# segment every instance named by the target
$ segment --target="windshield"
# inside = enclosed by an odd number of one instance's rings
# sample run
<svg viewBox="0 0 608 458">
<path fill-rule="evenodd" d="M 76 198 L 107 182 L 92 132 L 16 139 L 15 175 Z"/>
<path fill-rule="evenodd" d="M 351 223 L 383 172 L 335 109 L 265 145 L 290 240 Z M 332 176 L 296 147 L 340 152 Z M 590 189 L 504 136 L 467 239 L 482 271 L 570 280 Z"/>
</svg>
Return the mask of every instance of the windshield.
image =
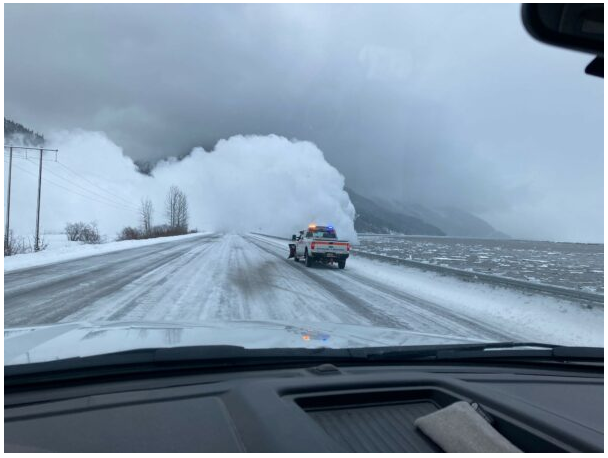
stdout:
<svg viewBox="0 0 608 458">
<path fill-rule="evenodd" d="M 312 233 L 313 238 L 326 238 L 333 239 L 337 238 L 336 235 L 335 231 L 333 229 L 323 228 L 322 229 L 316 228 Z"/>
<path fill-rule="evenodd" d="M 227 345 L 249 348 L 343 348 L 501 342 L 532 342 L 556 345 L 603 347 L 604 254 L 603 235 L 603 79 L 583 72 L 594 55 L 545 45 L 528 34 L 521 21 L 521 5 L 214 4 L 10 4 L 5 6 L 4 232 L 4 296 L 5 364 L 18 364 L 144 348 Z"/>
</svg>

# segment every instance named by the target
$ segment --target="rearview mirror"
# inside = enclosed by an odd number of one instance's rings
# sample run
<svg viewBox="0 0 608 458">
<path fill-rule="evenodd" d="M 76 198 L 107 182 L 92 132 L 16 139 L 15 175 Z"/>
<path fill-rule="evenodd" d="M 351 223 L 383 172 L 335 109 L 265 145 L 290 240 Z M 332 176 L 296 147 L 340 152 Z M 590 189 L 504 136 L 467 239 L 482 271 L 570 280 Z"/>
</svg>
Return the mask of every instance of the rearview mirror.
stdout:
<svg viewBox="0 0 608 458">
<path fill-rule="evenodd" d="M 522 19 L 527 32 L 539 41 L 552 45 L 593 54 L 597 56 L 585 69 L 587 74 L 603 77 L 604 27 L 604 3 L 592 4 L 544 4 L 522 4 Z"/>
<path fill-rule="evenodd" d="M 295 241 L 296 239 L 296 235 L 294 235 L 296 234 L 292 235 L 292 241 Z"/>
</svg>

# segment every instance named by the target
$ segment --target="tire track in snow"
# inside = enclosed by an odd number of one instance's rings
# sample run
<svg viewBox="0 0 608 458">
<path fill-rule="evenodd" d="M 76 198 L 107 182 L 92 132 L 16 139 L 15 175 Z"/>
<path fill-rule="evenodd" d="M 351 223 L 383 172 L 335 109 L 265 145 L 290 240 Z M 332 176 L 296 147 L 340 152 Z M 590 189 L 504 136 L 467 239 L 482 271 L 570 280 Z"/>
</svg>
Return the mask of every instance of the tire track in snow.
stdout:
<svg viewBox="0 0 608 458">
<path fill-rule="evenodd" d="M 213 234 L 183 241 L 144 247 L 46 266 L 5 275 L 5 323 L 6 327 L 77 321 L 130 321 L 199 322 L 221 320 L 275 320 L 293 323 L 308 322 L 359 324 L 447 335 L 506 340 L 497 330 L 455 314 L 443 307 L 353 273 L 325 267 L 309 269 L 286 259 L 287 247 L 256 236 L 242 236 L 234 234 Z M 28 290 L 27 281 L 33 277 L 38 279 Z"/>
<path fill-rule="evenodd" d="M 187 267 L 197 258 L 213 247 L 214 243 L 206 243 L 192 248 L 186 251 L 149 271 L 145 274 L 116 291 L 96 301 L 91 308 L 97 310 L 92 314 L 85 309 L 79 313 L 67 317 L 62 321 L 78 321 L 80 317 L 89 320 L 102 321 L 143 320 L 152 315 L 155 308 L 169 310 L 176 301 L 172 296 L 176 293 L 183 292 L 184 287 L 183 282 L 175 281 L 180 279 L 180 271 Z M 164 294 L 161 298 L 156 292 L 164 290 Z"/>
<path fill-rule="evenodd" d="M 90 307 L 99 299 L 119 290 L 149 272 L 184 254 L 195 246 L 213 241 L 213 236 L 202 236 L 184 241 L 172 242 L 121 251 L 32 269 L 31 279 L 41 278 L 28 290 L 22 285 L 24 277 L 28 277 L 28 270 L 5 274 L 5 288 L 10 292 L 5 295 L 4 315 L 6 327 L 12 327 L 56 323 L 74 314 Z M 18 285 L 17 293 L 11 286 L 14 277 Z"/>
<path fill-rule="evenodd" d="M 332 298 L 305 277 L 285 271 L 282 260 L 277 260 L 275 256 L 260 249 L 242 236 L 231 234 L 224 237 L 225 244 L 223 250 L 227 253 L 215 263 L 221 272 L 219 283 L 215 285 L 216 301 L 208 301 L 206 318 L 241 320 L 277 320 L 291 322 L 307 321 L 358 324 L 368 324 L 369 321 L 361 317 L 353 317 L 348 308 L 336 303 Z"/>
<path fill-rule="evenodd" d="M 408 329 L 407 324 L 395 319 L 389 315 L 382 313 L 370 306 L 370 304 L 345 289 L 337 287 L 330 282 L 322 278 L 313 276 L 310 272 L 298 269 L 294 262 L 288 264 L 284 256 L 266 248 L 256 240 L 250 237 L 246 237 L 247 240 L 258 248 L 260 252 L 278 258 L 280 268 L 286 268 L 295 274 L 290 278 L 297 278 L 296 275 L 305 276 L 308 284 L 312 280 L 314 289 L 321 285 L 323 289 L 332 300 L 330 306 L 337 306 L 336 301 L 351 314 L 359 315 L 368 324 L 385 327 L 393 328 Z M 299 291 L 295 289 L 294 294 L 298 295 Z M 302 278 L 298 279 L 302 284 Z"/>
<path fill-rule="evenodd" d="M 12 288 L 5 301 L 5 322 L 8 327 L 49 324 L 74 321 L 197 322 L 220 320 L 275 320 L 291 322 L 309 321 L 329 323 L 370 324 L 370 320 L 352 313 L 350 309 L 305 276 L 285 270 L 283 261 L 261 250 L 241 236 L 233 234 L 222 235 L 214 234 L 202 238 L 128 250 L 123 252 L 100 255 L 32 269 L 31 273 L 22 270 L 17 274 L 7 274 L 5 278 L 8 289 Z M 40 278 L 27 290 L 27 279 Z"/>
<path fill-rule="evenodd" d="M 318 265 L 310 269 L 303 268 L 304 273 L 308 275 L 323 286 L 333 292 L 337 292 L 337 298 L 341 300 L 354 296 L 358 302 L 358 307 L 365 306 L 371 309 L 375 309 L 380 313 L 392 315 L 398 324 L 389 327 L 396 327 L 423 332 L 427 332 L 504 341 L 513 339 L 514 337 L 495 327 L 455 313 L 440 305 L 396 289 L 360 275 L 348 272 L 348 268 L 343 271 L 327 266 Z M 277 243 L 258 236 L 248 236 L 254 242 L 261 242 L 265 250 L 279 256 L 287 254 L 287 247 L 279 253 L 281 247 Z M 289 262 L 283 257 L 282 259 L 293 267 L 298 267 L 294 262 Z M 321 276 L 321 272 L 331 272 L 333 276 Z M 344 290 L 349 290 L 349 296 L 342 295 Z"/>
<path fill-rule="evenodd" d="M 261 250 L 278 258 L 285 263 L 286 268 L 294 270 L 300 275 L 304 275 L 321 287 L 330 295 L 350 309 L 351 313 L 354 313 L 363 317 L 372 325 L 392 328 L 406 329 L 411 330 L 412 328 L 407 322 L 380 310 L 368 301 L 362 298 L 357 294 L 348 290 L 340 285 L 333 282 L 328 278 L 317 275 L 314 271 L 305 268 L 301 269 L 295 262 L 288 262 L 285 258 L 285 252 L 279 253 L 273 249 L 269 249 L 267 245 L 263 245 L 264 241 L 260 240 L 255 237 L 247 237 L 247 239 Z"/>
</svg>

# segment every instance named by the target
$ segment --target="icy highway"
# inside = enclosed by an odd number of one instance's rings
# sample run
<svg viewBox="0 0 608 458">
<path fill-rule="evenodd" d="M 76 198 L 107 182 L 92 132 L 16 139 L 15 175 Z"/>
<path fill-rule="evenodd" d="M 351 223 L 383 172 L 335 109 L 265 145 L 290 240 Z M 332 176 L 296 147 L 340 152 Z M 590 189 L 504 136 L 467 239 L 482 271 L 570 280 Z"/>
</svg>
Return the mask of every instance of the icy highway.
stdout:
<svg viewBox="0 0 608 458">
<path fill-rule="evenodd" d="M 208 320 L 274 320 L 294 323 L 313 322 L 358 324 L 402 329 L 427 333 L 494 340 L 521 340 L 513 326 L 503 326 L 500 321 L 480 319 L 415 294 L 370 274 L 363 259 L 349 258 L 345 270 L 319 265 L 310 268 L 287 259 L 288 249 L 285 242 L 257 235 L 209 234 L 108 253 L 64 262 L 5 273 L 5 328 L 76 321 L 201 322 Z"/>
</svg>

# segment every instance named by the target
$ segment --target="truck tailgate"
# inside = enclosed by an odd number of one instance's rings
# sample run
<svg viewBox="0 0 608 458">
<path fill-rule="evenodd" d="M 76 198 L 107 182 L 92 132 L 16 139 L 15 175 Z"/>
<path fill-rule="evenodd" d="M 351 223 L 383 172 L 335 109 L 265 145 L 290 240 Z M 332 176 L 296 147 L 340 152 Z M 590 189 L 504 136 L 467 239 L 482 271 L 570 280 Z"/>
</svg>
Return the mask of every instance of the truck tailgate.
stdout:
<svg viewBox="0 0 608 458">
<path fill-rule="evenodd" d="M 311 249 L 313 253 L 327 253 L 346 254 L 350 251 L 349 243 L 346 241 L 334 240 L 330 241 L 324 240 L 314 240 L 311 244 Z"/>
</svg>

